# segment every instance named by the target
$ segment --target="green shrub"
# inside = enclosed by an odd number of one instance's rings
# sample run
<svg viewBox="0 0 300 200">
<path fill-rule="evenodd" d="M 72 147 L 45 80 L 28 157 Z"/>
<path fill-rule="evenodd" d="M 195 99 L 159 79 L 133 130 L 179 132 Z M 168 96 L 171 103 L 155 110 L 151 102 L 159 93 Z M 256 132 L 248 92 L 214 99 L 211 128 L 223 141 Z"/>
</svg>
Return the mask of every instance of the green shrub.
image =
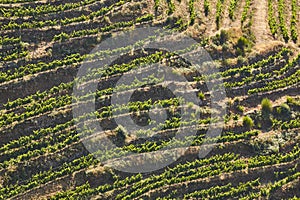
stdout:
<svg viewBox="0 0 300 200">
<path fill-rule="evenodd" d="M 204 100 L 205 96 L 206 95 L 202 92 L 200 92 L 199 91 L 198 96 L 201 100 Z"/>
<path fill-rule="evenodd" d="M 287 95 L 286 103 L 291 104 L 295 103 L 294 102 L 294 99 L 292 97 L 288 96 Z"/>
<path fill-rule="evenodd" d="M 278 107 L 278 111 L 277 109 L 278 114 L 285 116 L 290 115 L 291 111 L 289 106 L 285 103 L 284 103 L 279 106 L 281 107 Z"/>
<path fill-rule="evenodd" d="M 248 116 L 244 116 L 243 119 L 243 126 L 248 129 L 252 128 L 254 125 L 254 123 L 252 119 L 250 119 L 252 118 Z"/>
<path fill-rule="evenodd" d="M 220 44 L 224 44 L 228 39 L 229 37 L 228 33 L 224 30 L 221 30 L 220 35 Z"/>
<path fill-rule="evenodd" d="M 244 112 L 244 106 L 240 105 L 239 106 L 238 104 L 237 109 L 239 112 Z"/>
<path fill-rule="evenodd" d="M 272 104 L 270 100 L 266 98 L 264 98 L 261 102 L 262 115 L 265 119 L 268 118 L 269 118 L 269 116 L 272 111 Z"/>
<path fill-rule="evenodd" d="M 123 140 L 126 138 L 127 132 L 127 131 L 123 126 L 119 125 L 116 129 L 115 132 L 116 130 L 116 135 L 118 139 Z"/>
<path fill-rule="evenodd" d="M 238 47 L 242 50 L 243 50 L 247 47 L 248 47 L 250 43 L 248 39 L 242 36 L 242 37 L 239 38 L 237 43 L 237 47 Z"/>
<path fill-rule="evenodd" d="M 245 55 L 244 50 L 240 49 L 242 48 L 237 47 L 236 52 L 236 54 L 238 57 L 243 56 Z"/>
</svg>

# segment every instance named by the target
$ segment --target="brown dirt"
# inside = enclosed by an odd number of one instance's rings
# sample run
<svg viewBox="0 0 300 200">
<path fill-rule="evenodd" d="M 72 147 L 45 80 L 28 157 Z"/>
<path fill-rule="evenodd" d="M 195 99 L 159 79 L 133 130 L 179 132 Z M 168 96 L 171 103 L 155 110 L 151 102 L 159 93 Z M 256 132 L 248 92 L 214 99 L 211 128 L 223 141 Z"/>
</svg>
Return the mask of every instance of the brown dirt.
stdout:
<svg viewBox="0 0 300 200">
<path fill-rule="evenodd" d="M 256 42 L 257 44 L 262 43 L 268 42 L 268 41 L 272 40 L 272 36 L 269 29 L 268 21 L 268 4 L 267 0 L 254 0 L 254 5 L 253 3 L 254 8 L 254 12 L 252 29 L 254 34 L 256 38 Z"/>
</svg>

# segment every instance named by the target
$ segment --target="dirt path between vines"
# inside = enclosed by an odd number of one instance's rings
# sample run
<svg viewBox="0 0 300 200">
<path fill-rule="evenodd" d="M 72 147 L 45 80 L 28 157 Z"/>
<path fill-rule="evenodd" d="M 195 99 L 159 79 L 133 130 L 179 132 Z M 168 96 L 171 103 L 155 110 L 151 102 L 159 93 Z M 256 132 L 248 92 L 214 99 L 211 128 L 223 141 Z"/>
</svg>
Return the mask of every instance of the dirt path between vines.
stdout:
<svg viewBox="0 0 300 200">
<path fill-rule="evenodd" d="M 256 38 L 256 44 L 263 43 L 273 39 L 272 38 L 269 28 L 268 21 L 268 4 L 267 0 L 254 0 L 253 2 L 254 10 L 253 21 L 252 30 Z"/>
</svg>

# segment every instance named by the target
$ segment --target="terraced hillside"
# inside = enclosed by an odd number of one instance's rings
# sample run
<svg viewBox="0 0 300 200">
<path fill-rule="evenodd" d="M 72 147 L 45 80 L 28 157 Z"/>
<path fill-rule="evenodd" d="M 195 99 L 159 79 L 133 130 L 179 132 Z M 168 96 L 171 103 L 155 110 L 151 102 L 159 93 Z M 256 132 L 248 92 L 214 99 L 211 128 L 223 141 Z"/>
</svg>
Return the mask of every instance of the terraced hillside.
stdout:
<svg viewBox="0 0 300 200">
<path fill-rule="evenodd" d="M 84 0 L 50 0 L 0 0 L 0 134 L 0 199 L 238 199 L 300 199 L 300 193 L 300 60 L 300 0 L 294 0 L 141 0 Z M 84 144 L 85 136 L 90 130 L 88 125 L 78 128 L 78 118 L 74 117 L 73 109 L 81 104 L 74 96 L 73 91 L 77 84 L 77 73 L 82 64 L 88 59 L 90 63 L 97 63 L 99 58 L 91 53 L 96 46 L 111 37 L 147 26 L 176 31 L 196 40 L 199 46 L 207 51 L 217 67 L 217 72 L 202 75 L 188 62 L 176 54 L 160 49 L 133 49 L 129 46 L 123 48 L 127 51 L 103 71 L 93 95 L 96 103 L 95 110 L 92 114 L 103 130 L 98 134 L 108 136 L 118 148 L 97 152 L 97 156 L 89 151 Z M 101 159 L 110 161 L 124 156 L 123 151 L 142 153 L 159 151 L 169 145 L 173 153 L 185 149 L 184 155 L 169 165 L 156 171 L 144 173 L 129 173 L 105 166 Z M 160 63 L 186 78 L 190 89 L 183 92 L 195 95 L 202 103 L 196 106 L 190 102 L 182 106 L 182 100 L 163 87 L 164 77 L 150 76 L 118 88 L 116 84 L 121 77 L 140 66 L 147 66 L 154 63 Z M 125 127 L 119 125 L 116 120 L 130 116 L 140 127 L 149 124 L 149 109 L 154 106 L 158 107 L 156 115 L 168 115 L 163 124 L 152 127 L 156 134 L 149 136 L 147 131 L 128 132 Z M 114 90 L 127 94 L 137 86 L 141 89 L 134 91 L 130 103 L 116 106 L 111 104 Z M 207 85 L 208 80 L 214 82 L 216 89 L 224 87 L 226 92 L 216 107 L 212 107 L 213 94 Z M 215 142 L 213 149 L 205 157 L 199 157 L 199 151 Z M 195 119 L 184 122 L 180 109 L 187 109 Z M 222 127 L 209 126 L 216 121 L 215 115 L 222 114 Z M 205 137 L 208 130 L 216 131 L 221 128 L 222 132 L 216 137 Z M 172 139 L 181 130 L 187 133 L 182 139 Z M 101 55 L 109 55 L 118 49 L 104 50 Z M 178 89 L 184 83 L 175 80 L 173 86 Z M 149 73 L 149 68 L 143 67 L 142 73 Z M 99 75 L 100 71 L 94 70 L 90 75 Z M 195 135 L 188 135 L 189 130 L 195 130 Z M 176 38 L 169 38 L 171 42 L 176 43 Z M 165 162 L 163 156 L 157 160 Z M 135 160 L 137 165 L 143 161 Z"/>
</svg>

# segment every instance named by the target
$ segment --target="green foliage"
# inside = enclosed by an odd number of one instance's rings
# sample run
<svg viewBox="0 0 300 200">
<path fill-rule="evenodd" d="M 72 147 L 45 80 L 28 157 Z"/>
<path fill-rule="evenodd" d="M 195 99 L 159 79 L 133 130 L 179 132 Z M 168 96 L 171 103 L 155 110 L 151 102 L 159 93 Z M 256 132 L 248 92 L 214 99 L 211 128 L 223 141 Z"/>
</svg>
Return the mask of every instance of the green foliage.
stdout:
<svg viewBox="0 0 300 200">
<path fill-rule="evenodd" d="M 281 115 L 286 116 L 290 115 L 291 111 L 290 108 L 287 104 L 283 103 L 279 106 L 281 107 L 278 107 L 278 113 Z"/>
<path fill-rule="evenodd" d="M 7 45 L 20 44 L 21 40 L 21 37 L 15 38 L 16 37 L 11 37 L 3 36 L 5 37 L 0 37 L 0 45 Z"/>
<path fill-rule="evenodd" d="M 300 80 L 300 71 L 298 70 L 292 74 L 288 76 L 278 80 L 276 79 L 269 82 L 267 82 L 265 86 L 260 88 L 256 88 L 248 90 L 248 94 L 258 93 L 259 92 L 271 91 L 280 88 L 285 88 L 285 87 L 293 85 L 299 82 Z M 276 74 L 277 76 L 282 75 L 289 69 L 290 69 L 296 66 L 300 59 L 300 54 L 298 54 L 294 59 L 290 61 L 283 67 L 278 71 L 276 71 Z"/>
<path fill-rule="evenodd" d="M 237 47 L 243 50 L 249 46 L 250 45 L 250 41 L 246 38 L 242 36 L 242 37 L 239 38 L 237 43 Z"/>
<path fill-rule="evenodd" d="M 194 1 L 196 0 L 189 0 L 189 7 L 190 19 L 190 23 L 191 25 L 194 24 L 196 16 L 196 14 L 194 6 Z"/>
<path fill-rule="evenodd" d="M 254 63 L 249 65 L 245 65 L 240 67 L 234 68 L 229 68 L 229 69 L 225 71 L 220 73 L 222 77 L 231 77 L 236 76 L 236 75 L 245 73 L 245 72 L 253 70 L 253 69 L 265 67 L 269 65 L 275 64 L 274 62 L 278 59 L 282 59 L 284 55 L 291 51 L 287 50 L 289 49 L 283 48 L 283 49 L 274 55 L 270 55 L 269 57 L 258 61 Z M 234 87 L 243 85 L 247 83 L 245 78 L 245 80 L 241 82 L 226 82 L 225 85 L 227 87 Z M 251 79 L 248 81 L 252 81 L 256 79 Z M 284 69 L 286 68 L 281 68 Z"/>
<path fill-rule="evenodd" d="M 139 17 L 136 19 L 136 23 L 146 22 L 149 21 L 153 20 L 153 15 L 151 14 L 147 14 L 141 17 Z"/>
<path fill-rule="evenodd" d="M 298 39 L 297 26 L 297 8 L 299 12 L 299 7 L 297 7 L 297 0 L 292 0 L 292 4 L 291 2 L 292 8 L 292 16 L 290 28 L 291 33 L 291 37 L 294 43 L 296 43 Z"/>
<path fill-rule="evenodd" d="M 262 116 L 265 118 L 263 119 L 268 119 L 273 109 L 272 104 L 270 100 L 266 98 L 264 98 L 261 102 L 261 106 Z"/>
<path fill-rule="evenodd" d="M 35 0 L 1 0 L 1 3 L 6 4 L 23 3 L 28 2 L 32 2 Z"/>
<path fill-rule="evenodd" d="M 221 30 L 220 35 L 220 44 L 222 44 L 226 43 L 229 38 L 228 32 L 224 31 L 226 30 Z"/>
<path fill-rule="evenodd" d="M 216 199 L 220 199 L 231 198 L 240 195 L 244 195 L 248 193 L 256 187 L 260 185 L 259 178 L 255 180 L 246 182 L 247 183 L 240 182 L 238 186 L 234 186 L 230 183 L 226 185 L 219 186 L 215 186 L 208 189 L 205 189 L 197 191 L 187 194 L 184 195 L 184 199 L 195 199 L 193 198 L 202 199 L 211 198 Z"/>
<path fill-rule="evenodd" d="M 76 3 L 65 3 L 57 5 L 46 4 L 42 5 L 38 5 L 35 7 L 28 6 L 25 10 L 24 7 L 16 6 L 12 8 L 1 8 L 0 16 L 7 17 L 18 16 L 16 17 L 29 16 L 27 15 L 34 16 L 44 14 L 68 10 L 76 8 L 96 2 L 96 0 L 87 0 L 83 1 L 80 1 Z"/>
<path fill-rule="evenodd" d="M 216 8 L 217 6 L 216 11 L 216 21 L 215 19 L 217 28 L 218 30 L 220 27 L 221 19 L 223 12 L 223 8 L 224 0 L 218 0 L 217 3 Z"/>
<path fill-rule="evenodd" d="M 168 5 L 168 9 L 167 14 L 169 15 L 173 14 L 175 10 L 175 6 L 173 2 L 172 1 L 174 0 L 167 0 Z"/>
<path fill-rule="evenodd" d="M 268 23 L 272 34 L 274 37 L 277 32 L 277 24 L 276 20 L 274 16 L 274 9 L 273 0 L 268 0 Z"/>
<path fill-rule="evenodd" d="M 201 115 L 201 119 L 183 121 L 176 110 L 183 107 L 181 99 L 173 98 L 155 101 L 151 100 L 132 102 L 125 105 L 105 106 L 113 91 L 127 91 L 144 85 L 165 81 L 151 77 L 146 80 L 135 80 L 129 85 L 121 85 L 116 87 L 103 89 L 79 98 L 72 98 L 71 93 L 75 82 L 63 83 L 48 90 L 35 93 L 25 97 L 6 102 L 1 110 L 0 125 L 4 139 L 11 130 L 21 130 L 12 140 L 4 143 L 0 148 L 0 168 L 4 175 L 0 190 L 0 199 L 15 198 L 42 186 L 70 177 L 76 182 L 75 186 L 54 194 L 50 199 L 89 199 L 104 194 L 115 199 L 136 199 L 151 198 L 152 191 L 171 185 L 188 185 L 200 181 L 232 174 L 252 172 L 260 168 L 268 169 L 275 165 L 282 169 L 274 184 L 261 184 L 258 179 L 233 184 L 213 185 L 204 189 L 190 191 L 186 194 L 182 194 L 179 189 L 172 192 L 165 199 L 175 198 L 179 193 L 183 199 L 202 199 L 213 198 L 218 199 L 239 198 L 258 199 L 271 194 L 284 185 L 300 177 L 300 173 L 295 170 L 285 170 L 281 166 L 289 165 L 300 156 L 299 146 L 288 152 L 289 147 L 283 153 L 241 157 L 232 153 L 213 155 L 209 157 L 180 162 L 151 175 L 143 174 L 125 176 L 106 171 L 104 176 L 113 177 L 111 182 L 98 185 L 94 183 L 77 181 L 77 175 L 88 174 L 93 165 L 98 165 L 103 160 L 125 157 L 128 152 L 142 153 L 156 151 L 169 147 L 178 147 L 200 146 L 207 143 L 217 143 L 219 149 L 226 148 L 227 143 L 234 145 L 258 136 L 259 130 L 235 131 L 234 127 L 226 127 L 219 137 L 206 137 L 205 132 L 210 123 L 219 120 L 209 117 L 212 111 L 206 108 L 192 112 L 193 116 Z M 87 99 L 90 94 L 103 103 L 98 111 L 81 116 L 80 119 L 88 119 L 92 116 L 96 116 L 98 121 L 111 120 L 114 111 L 129 115 L 135 112 L 146 111 L 155 105 L 166 108 L 171 107 L 167 112 L 173 114 L 165 122 L 153 127 L 155 131 L 159 130 L 162 136 L 172 135 L 180 127 L 187 129 L 196 125 L 198 135 L 169 140 L 159 135 L 146 142 L 141 141 L 125 143 L 114 149 L 97 152 L 93 155 L 75 150 L 82 140 L 82 136 L 91 132 L 89 127 L 84 126 L 79 134 L 74 125 L 79 119 L 70 119 L 70 106 L 76 106 L 77 101 Z M 87 0 L 70 3 L 39 3 L 32 8 L 28 3 L 28 9 L 20 9 L 24 6 L 3 6 L 1 16 L 6 19 L 1 25 L 1 30 L 38 28 L 72 24 L 72 29 L 66 29 L 53 37 L 53 44 L 91 35 L 98 36 L 102 33 L 107 34 L 139 23 L 150 22 L 155 18 L 150 14 L 137 17 L 131 21 L 122 21 L 97 28 L 94 25 L 98 20 L 105 23 L 110 20 L 101 20 L 106 16 L 110 16 L 113 10 L 129 1 L 119 1 L 110 6 L 96 10 L 87 6 L 86 15 L 77 12 L 81 6 L 96 2 L 95 0 Z M 234 91 L 233 95 L 243 96 L 248 90 L 248 94 L 269 91 L 299 83 L 300 72 L 295 66 L 299 65 L 300 54 L 288 63 L 288 49 L 282 48 L 278 53 L 276 49 L 259 61 L 249 59 L 249 64 L 243 63 L 221 66 L 219 72 L 205 76 L 194 77 L 200 85 L 204 79 L 212 80 L 224 77 L 224 85 Z M 78 67 L 84 59 L 93 59 L 110 54 L 111 50 L 89 55 L 73 54 L 67 55 L 58 61 L 55 55 L 49 60 L 43 59 L 22 62 L 20 67 L 17 59 L 25 57 L 28 53 L 25 49 L 17 48 L 22 42 L 21 37 L 13 36 L 12 31 L 7 31 L 8 35 L 0 37 L 0 43 L 4 49 L 14 47 L 10 50 L 0 52 L 0 60 L 5 64 L 0 73 L 0 81 L 6 88 L 6 82 L 29 75 L 65 67 Z M 137 67 L 160 62 L 170 58 L 171 54 L 164 55 L 161 51 L 149 55 L 136 58 L 127 63 L 113 65 L 103 70 L 91 70 L 88 75 L 78 81 L 85 81 L 102 74 L 107 77 L 117 77 Z M 296 129 L 300 128 L 300 119 L 295 110 L 290 120 L 273 119 L 282 130 Z M 269 0 L 269 24 L 273 35 L 277 34 L 278 28 L 283 32 L 284 7 L 279 9 L 280 23 L 277 27 L 273 9 Z M 278 112 L 283 115 L 291 114 L 290 106 L 293 109 L 299 104 L 299 100 L 289 97 L 286 104 L 279 105 Z M 50 119 L 59 115 L 64 121 L 58 124 L 55 120 L 43 128 L 27 127 L 22 133 L 22 127 L 39 122 L 45 118 Z M 297 0 L 292 0 L 291 37 L 295 43 L 298 37 L 295 10 Z M 49 14 L 76 8 L 75 17 L 56 19 Z M 225 0 L 218 0 L 216 10 L 216 25 L 220 28 Z M 244 55 L 244 50 L 252 44 L 246 37 L 240 37 L 237 46 L 240 55 Z M 227 50 L 228 32 L 221 30 L 217 44 L 223 44 L 222 49 Z M 269 116 L 272 112 L 272 106 L 269 100 L 262 100 L 262 113 Z M 238 0 L 230 0 L 229 9 L 229 17 L 234 21 Z M 183 30 L 188 24 L 181 19 L 171 16 L 175 25 L 174 29 Z M 193 0 L 189 0 L 190 25 L 195 22 L 196 14 Z M 242 15 L 242 22 L 247 21 L 252 0 L 247 0 Z M 250 130 L 255 124 L 249 115 L 242 118 L 243 126 Z M 114 130 L 118 139 L 125 140 L 127 134 L 125 129 L 119 126 Z M 174 0 L 168 0 L 168 15 L 175 12 Z M 27 169 L 41 160 L 45 161 L 37 171 Z M 210 1 L 204 0 L 204 12 L 207 17 L 210 11 Z M 77 22 L 88 22 L 91 28 L 80 29 Z M 33 0 L 4 0 L 0 3 L 30 2 Z M 46 164 L 49 155 L 53 157 L 53 168 Z M 236 109 L 242 112 L 244 108 L 235 100 Z M 205 100 L 205 94 L 199 91 L 198 96 L 201 100 Z M 159 8 L 160 0 L 155 0 L 155 10 Z M 15 20 L 19 16 L 26 16 L 26 20 Z M 241 115 L 234 115 L 235 125 Z M 192 103 L 188 103 L 188 108 L 195 109 Z M 95 159 L 94 155 L 100 155 L 102 160 Z M 130 50 L 126 47 L 117 52 Z M 203 40 L 202 45 L 206 45 L 208 40 Z M 75 151 L 75 156 L 66 154 Z M 27 20 L 27 14 L 34 17 Z M 20 29 L 20 33 L 23 38 L 24 33 Z M 114 115 L 115 119 L 122 115 Z M 226 116 L 228 122 L 232 118 Z"/>
<path fill-rule="evenodd" d="M 13 185 L 3 188 L 0 189 L 0 193 L 3 197 L 8 198 L 13 196 L 17 194 L 33 188 L 50 181 L 55 179 L 56 178 L 71 174 L 76 171 L 83 169 L 93 164 L 95 164 L 99 162 L 90 154 L 91 155 L 81 157 L 81 158 L 76 159 L 69 163 L 65 163 L 57 169 L 55 171 L 51 169 L 47 171 L 45 171 L 35 175 L 25 182 L 19 185 L 20 184 Z"/>
<path fill-rule="evenodd" d="M 17 23 L 17 21 L 11 21 L 7 24 L 5 24 L 1 26 L 1 30 L 23 29 L 38 28 L 46 27 L 47 26 L 66 25 L 77 22 L 83 22 L 88 20 L 92 20 L 99 17 L 104 15 L 115 8 L 116 7 L 120 6 L 126 3 L 126 1 L 120 1 L 108 7 L 104 7 L 87 15 L 82 15 L 78 17 L 74 17 L 68 18 L 68 17 L 61 19 L 57 20 L 57 19 L 50 20 L 46 20 L 38 21 L 32 20 L 28 22 Z"/>
<path fill-rule="evenodd" d="M 246 0 L 246 3 L 243 10 L 241 20 L 242 25 L 246 20 L 248 15 L 248 10 L 249 12 L 250 5 L 252 1 L 253 0 Z"/>
<path fill-rule="evenodd" d="M 292 97 L 288 96 L 287 95 L 286 100 L 287 104 L 294 104 L 295 101 Z"/>
<path fill-rule="evenodd" d="M 198 98 L 199 96 L 200 100 L 204 100 L 205 98 L 205 94 L 202 92 L 198 92 Z"/>
<path fill-rule="evenodd" d="M 279 19 L 279 25 L 281 32 L 283 36 L 283 39 L 286 41 L 284 42 L 289 42 L 287 41 L 291 38 L 289 38 L 288 31 L 285 24 L 285 17 L 284 13 L 285 7 L 284 3 L 285 4 L 283 0 L 278 0 L 278 9 L 279 17 L 278 15 Z"/>
<path fill-rule="evenodd" d="M 235 13 L 238 1 L 239 0 L 230 0 L 229 11 L 229 16 L 231 20 L 234 20 L 234 13 Z"/>
<path fill-rule="evenodd" d="M 243 111 L 244 113 L 244 107 L 242 105 L 238 105 L 237 108 L 238 111 L 242 113 Z"/>
<path fill-rule="evenodd" d="M 218 155 L 203 159 L 176 165 L 175 167 L 169 168 L 160 174 L 147 177 L 143 179 L 141 175 L 136 175 L 131 178 L 127 178 L 123 180 L 118 180 L 111 184 L 102 185 L 95 188 L 84 188 L 77 187 L 76 190 L 69 190 L 57 194 L 51 199 L 61 199 L 68 196 L 69 198 L 74 197 L 79 198 L 83 196 L 85 197 L 94 195 L 100 192 L 102 193 L 127 185 L 125 184 L 132 185 L 128 189 L 117 195 L 115 199 L 132 199 L 146 193 L 151 190 L 167 185 L 195 180 L 228 172 L 238 171 L 243 169 L 267 166 L 273 163 L 287 162 L 295 158 L 299 155 L 299 148 L 295 148 L 294 150 L 286 154 L 280 154 L 275 156 L 257 156 L 245 160 L 244 158 L 238 159 L 236 155 L 232 154 L 228 154 Z M 230 184 L 223 186 L 214 186 L 208 189 L 198 191 L 185 195 L 184 199 L 213 197 L 218 198 L 229 198 L 236 196 L 248 194 L 251 195 L 252 189 L 258 186 L 262 186 L 258 179 L 244 183 L 241 183 L 234 187 Z M 289 175 L 287 180 L 291 181 L 300 176 L 295 171 L 293 174 Z"/>
<path fill-rule="evenodd" d="M 249 47 L 251 43 L 250 42 L 246 37 L 243 36 L 239 38 L 236 45 L 236 54 L 239 56 L 244 56 L 245 54 L 246 47 L 247 48 Z"/>
<path fill-rule="evenodd" d="M 208 15 L 210 11 L 210 1 L 208 0 L 204 0 L 204 10 L 205 16 L 209 16 Z"/>
<path fill-rule="evenodd" d="M 63 32 L 58 35 L 55 35 L 53 39 L 55 41 L 63 41 L 61 42 L 65 41 L 71 37 L 66 33 Z"/>
<path fill-rule="evenodd" d="M 252 119 L 250 119 L 252 118 L 248 116 L 244 116 L 243 119 L 243 126 L 247 129 L 251 129 L 254 125 L 254 123 Z"/>
<path fill-rule="evenodd" d="M 293 129 L 295 128 L 299 128 L 300 126 L 300 120 L 298 119 L 292 119 L 294 120 L 287 121 L 282 123 L 280 128 L 283 130 Z"/>
<path fill-rule="evenodd" d="M 158 12 L 158 9 L 160 4 L 160 0 L 155 0 L 154 3 L 155 1 L 154 6 L 155 12 Z"/>
</svg>

